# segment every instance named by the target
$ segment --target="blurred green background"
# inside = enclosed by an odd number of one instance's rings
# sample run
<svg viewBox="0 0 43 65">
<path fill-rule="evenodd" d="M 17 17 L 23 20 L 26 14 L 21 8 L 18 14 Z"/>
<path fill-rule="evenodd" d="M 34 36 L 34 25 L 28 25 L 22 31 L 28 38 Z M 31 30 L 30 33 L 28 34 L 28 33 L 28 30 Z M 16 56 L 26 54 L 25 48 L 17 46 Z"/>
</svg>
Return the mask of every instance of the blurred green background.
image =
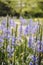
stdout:
<svg viewBox="0 0 43 65">
<path fill-rule="evenodd" d="M 6 16 L 7 14 L 11 16 L 15 16 L 19 18 L 20 14 L 21 15 L 26 18 L 34 17 L 32 18 L 37 17 L 35 18 L 41 17 L 42 19 L 43 15 L 43 0 L 0 0 L 0 16 Z"/>
</svg>

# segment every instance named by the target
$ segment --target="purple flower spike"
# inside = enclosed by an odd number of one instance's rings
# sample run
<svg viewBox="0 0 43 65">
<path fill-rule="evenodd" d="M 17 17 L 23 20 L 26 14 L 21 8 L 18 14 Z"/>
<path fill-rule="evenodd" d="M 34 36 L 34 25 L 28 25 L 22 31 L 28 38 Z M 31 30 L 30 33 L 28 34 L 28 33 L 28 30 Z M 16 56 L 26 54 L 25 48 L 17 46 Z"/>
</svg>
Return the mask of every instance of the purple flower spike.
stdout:
<svg viewBox="0 0 43 65">
<path fill-rule="evenodd" d="M 9 35 L 4 35 L 4 38 L 8 40 L 12 37 Z"/>
<path fill-rule="evenodd" d="M 3 41 L 3 39 L 0 39 L 0 43 L 4 42 Z"/>
<path fill-rule="evenodd" d="M 43 47 L 40 49 L 39 47 L 37 50 L 39 53 L 41 53 L 39 52 L 43 53 Z"/>
<path fill-rule="evenodd" d="M 33 65 L 32 61 L 31 63 L 30 61 L 29 65 Z"/>
<path fill-rule="evenodd" d="M 41 43 L 39 39 L 37 42 L 39 45 L 43 43 L 42 42 Z"/>
<path fill-rule="evenodd" d="M 36 62 L 37 59 L 35 55 L 32 57 L 33 62 Z"/>
<path fill-rule="evenodd" d="M 1 28 L 4 29 L 6 26 L 6 21 L 3 20 L 1 24 Z"/>
<path fill-rule="evenodd" d="M 25 20 L 24 18 L 20 16 L 20 20 L 21 24 L 26 24 L 27 20 L 26 22 L 26 18 Z"/>
<path fill-rule="evenodd" d="M 33 42 L 33 39 L 31 35 L 29 38 L 29 43 L 28 41 L 29 46 L 30 48 Z"/>
<path fill-rule="evenodd" d="M 4 41 L 1 35 L 0 37 L 0 43 L 2 43 Z"/>
<path fill-rule="evenodd" d="M 9 44 L 7 47 L 7 52 L 9 53 L 13 53 L 14 52 L 14 48 L 11 48 Z"/>
<path fill-rule="evenodd" d="M 16 27 L 16 24 L 13 19 L 10 19 L 9 23 L 10 27 Z"/>
<path fill-rule="evenodd" d="M 11 32 L 11 30 L 6 28 L 4 28 L 3 31 L 4 34 L 10 34 Z"/>
<path fill-rule="evenodd" d="M 6 21 L 4 19 L 2 22 L 3 27 L 4 26 L 6 25 Z"/>
<path fill-rule="evenodd" d="M 4 30 L 3 29 L 2 25 L 0 25 L 0 31 Z"/>
<path fill-rule="evenodd" d="M 20 35 L 21 37 L 22 34 L 22 29 L 23 31 L 22 26 L 22 24 L 21 24 L 19 29 Z"/>
<path fill-rule="evenodd" d="M 32 33 L 36 33 L 39 28 L 38 22 L 37 24 L 35 21 L 33 28 Z"/>
<path fill-rule="evenodd" d="M 27 26 L 24 33 L 25 35 L 29 34 L 29 27 Z"/>
<path fill-rule="evenodd" d="M 12 37 L 12 45 L 15 45 L 16 38 L 14 37 Z"/>
</svg>

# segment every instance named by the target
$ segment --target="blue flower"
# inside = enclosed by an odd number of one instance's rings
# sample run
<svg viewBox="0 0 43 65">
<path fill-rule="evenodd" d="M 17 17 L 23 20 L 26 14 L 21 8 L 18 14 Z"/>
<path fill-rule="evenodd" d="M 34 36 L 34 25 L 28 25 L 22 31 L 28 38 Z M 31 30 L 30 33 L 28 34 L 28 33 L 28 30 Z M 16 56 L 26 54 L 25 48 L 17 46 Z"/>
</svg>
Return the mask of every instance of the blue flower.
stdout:
<svg viewBox="0 0 43 65">
<path fill-rule="evenodd" d="M 3 45 L 3 43 L 4 41 L 2 36 L 0 36 L 0 49 Z"/>
<path fill-rule="evenodd" d="M 4 42 L 2 41 L 4 40 L 0 38 L 0 43 Z"/>
<path fill-rule="evenodd" d="M 19 29 L 20 35 L 21 37 L 22 34 L 22 29 L 23 31 L 22 26 L 22 24 L 21 24 Z"/>
<path fill-rule="evenodd" d="M 13 53 L 14 52 L 14 48 L 13 47 L 11 48 L 9 44 L 7 47 L 7 52 L 9 53 Z"/>
<path fill-rule="evenodd" d="M 33 29 L 33 22 L 31 21 L 29 21 L 29 23 L 26 28 L 25 31 L 26 33 L 31 34 L 31 33 Z"/>
<path fill-rule="evenodd" d="M 28 28 L 29 33 L 33 34 L 36 33 L 39 28 L 38 23 L 32 21 L 34 20 L 30 19 L 29 24 L 29 30 Z"/>
<path fill-rule="evenodd" d="M 37 59 L 35 55 L 34 54 L 32 58 L 33 62 L 36 62 Z"/>
<path fill-rule="evenodd" d="M 2 29 L 2 25 L 0 25 L 0 31 L 3 31 L 4 26 Z"/>
<path fill-rule="evenodd" d="M 42 42 L 39 41 L 41 40 L 37 40 L 37 44 L 41 45 L 40 44 L 42 45 Z"/>
<path fill-rule="evenodd" d="M 20 20 L 21 24 L 26 24 L 27 22 L 26 18 L 25 20 L 22 16 L 20 16 Z"/>
<path fill-rule="evenodd" d="M 30 61 L 29 65 L 33 65 L 32 61 L 31 63 Z"/>
<path fill-rule="evenodd" d="M 0 43 L 2 43 L 4 41 L 2 36 L 0 36 Z"/>
<path fill-rule="evenodd" d="M 4 38 L 8 40 L 12 37 L 9 35 L 4 35 Z"/>
<path fill-rule="evenodd" d="M 6 26 L 6 21 L 4 19 L 1 24 L 1 28 L 4 29 Z"/>
<path fill-rule="evenodd" d="M 41 49 L 37 49 L 38 52 L 40 53 L 42 50 Z"/>
<path fill-rule="evenodd" d="M 41 51 L 43 54 L 43 48 L 42 46 L 40 50 L 40 46 L 37 50 L 40 54 Z"/>
<path fill-rule="evenodd" d="M 9 26 L 12 27 L 16 27 L 16 24 L 13 19 L 10 19 L 9 22 Z"/>
<path fill-rule="evenodd" d="M 11 32 L 10 27 L 9 29 L 5 28 L 3 30 L 4 35 L 5 34 L 10 34 Z"/>
<path fill-rule="evenodd" d="M 24 33 L 25 35 L 29 34 L 29 29 L 28 25 L 25 29 Z"/>
<path fill-rule="evenodd" d="M 37 42 L 37 46 L 36 50 L 39 52 L 43 52 L 43 42 L 39 40 Z M 40 48 L 40 46 L 41 46 L 41 47 Z"/>
<path fill-rule="evenodd" d="M 34 20 L 30 19 L 29 23 L 25 29 L 24 33 L 25 35 L 29 34 L 33 34 L 36 33 L 39 28 L 38 23 L 32 21 Z M 22 19 L 22 18 L 21 17 L 21 19 Z"/>
<path fill-rule="evenodd" d="M 31 47 L 33 42 L 33 39 L 31 35 L 29 38 L 28 45 L 29 43 L 29 47 Z"/>
<path fill-rule="evenodd" d="M 6 26 L 6 21 L 4 19 L 1 24 L 4 26 Z"/>
<path fill-rule="evenodd" d="M 29 25 L 32 25 L 33 23 L 33 19 L 29 19 Z"/>
<path fill-rule="evenodd" d="M 37 58 L 34 54 L 32 57 L 32 63 L 31 61 L 29 65 L 37 65 Z"/>
<path fill-rule="evenodd" d="M 14 37 L 12 37 L 12 45 L 15 45 L 16 38 Z"/>
<path fill-rule="evenodd" d="M 33 26 L 32 34 L 33 33 L 37 33 L 37 31 L 39 28 L 39 27 L 38 23 L 35 22 Z"/>
</svg>

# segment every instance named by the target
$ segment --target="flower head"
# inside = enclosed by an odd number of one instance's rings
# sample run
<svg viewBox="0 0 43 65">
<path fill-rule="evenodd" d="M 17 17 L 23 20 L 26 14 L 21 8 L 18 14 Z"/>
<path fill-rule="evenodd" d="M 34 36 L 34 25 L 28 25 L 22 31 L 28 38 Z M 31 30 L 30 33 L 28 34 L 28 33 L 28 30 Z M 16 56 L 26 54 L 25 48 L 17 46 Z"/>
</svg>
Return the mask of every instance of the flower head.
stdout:
<svg viewBox="0 0 43 65">
<path fill-rule="evenodd" d="M 4 34 L 10 34 L 11 32 L 10 28 L 6 29 L 8 28 L 4 28 L 3 31 Z"/>
<path fill-rule="evenodd" d="M 27 20 L 20 16 L 20 20 L 21 24 L 25 24 L 27 21 Z"/>
<path fill-rule="evenodd" d="M 29 38 L 28 45 L 29 43 L 29 47 L 31 47 L 33 42 L 33 37 L 31 35 Z"/>
<path fill-rule="evenodd" d="M 27 25 L 24 32 L 25 35 L 29 34 L 29 29 L 28 25 Z"/>
<path fill-rule="evenodd" d="M 36 62 L 37 59 L 35 55 L 34 54 L 32 58 L 33 62 Z"/>
<path fill-rule="evenodd" d="M 14 48 L 13 47 L 11 48 L 9 44 L 7 47 L 7 52 L 9 53 L 13 53 L 14 52 Z"/>
<path fill-rule="evenodd" d="M 31 63 L 30 61 L 29 65 L 33 65 L 32 61 Z"/>
<path fill-rule="evenodd" d="M 10 19 L 9 24 L 10 27 L 16 27 L 16 23 L 12 20 L 14 19 Z"/>
<path fill-rule="evenodd" d="M 12 37 L 12 45 L 15 45 L 16 38 L 14 37 Z"/>
</svg>

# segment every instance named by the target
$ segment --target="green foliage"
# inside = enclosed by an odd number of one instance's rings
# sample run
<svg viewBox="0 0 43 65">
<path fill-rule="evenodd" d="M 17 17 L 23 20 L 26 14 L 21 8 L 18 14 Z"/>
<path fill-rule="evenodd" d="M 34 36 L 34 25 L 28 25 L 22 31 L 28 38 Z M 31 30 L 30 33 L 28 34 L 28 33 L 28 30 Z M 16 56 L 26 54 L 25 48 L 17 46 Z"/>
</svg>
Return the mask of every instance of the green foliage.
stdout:
<svg viewBox="0 0 43 65">
<path fill-rule="evenodd" d="M 3 63 L 3 65 L 8 65 L 7 61 L 5 59 L 5 53 L 0 51 L 0 65 L 2 65 L 2 61 Z"/>
<path fill-rule="evenodd" d="M 8 14 L 14 16 L 18 16 L 18 18 L 21 14 L 23 17 L 29 17 L 27 18 L 32 17 L 43 17 L 43 0 L 36 0 L 38 1 L 34 0 L 0 0 L 0 16 L 3 15 L 7 15 Z M 34 5 L 33 6 L 33 4 L 34 4 Z"/>
</svg>

